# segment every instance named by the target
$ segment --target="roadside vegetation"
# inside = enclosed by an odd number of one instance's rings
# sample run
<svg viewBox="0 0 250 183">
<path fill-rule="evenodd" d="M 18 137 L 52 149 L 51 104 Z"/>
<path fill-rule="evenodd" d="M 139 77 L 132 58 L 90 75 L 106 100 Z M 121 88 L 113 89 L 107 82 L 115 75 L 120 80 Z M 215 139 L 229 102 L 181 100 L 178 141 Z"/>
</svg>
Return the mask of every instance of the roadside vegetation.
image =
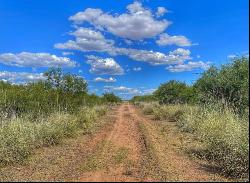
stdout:
<svg viewBox="0 0 250 183">
<path fill-rule="evenodd" d="M 221 68 L 212 67 L 203 73 L 199 79 L 191 86 L 179 81 L 170 81 L 161 85 L 151 96 L 142 97 L 138 96 L 131 100 L 134 104 L 140 106 L 145 114 L 150 114 L 154 120 L 162 120 L 175 121 L 182 131 L 194 134 L 204 146 L 205 150 L 201 152 L 196 152 L 202 157 L 215 163 L 219 169 L 230 176 L 244 177 L 248 177 L 249 165 L 249 88 L 249 58 L 242 57 L 234 59 L 230 64 L 223 65 Z"/>
<path fill-rule="evenodd" d="M 113 104 L 117 104 L 122 102 L 121 98 L 120 98 L 113 93 L 104 93 L 103 95 L 103 99 L 105 103 Z"/>
<path fill-rule="evenodd" d="M 72 137 L 80 133 L 91 133 L 98 123 L 98 118 L 105 114 L 111 103 L 112 104 L 121 102 L 121 99 L 113 94 L 105 94 L 101 97 L 96 95 L 87 93 L 87 82 L 83 79 L 75 75 L 70 74 L 66 74 L 59 68 L 50 68 L 44 75 L 46 80 L 33 83 L 29 83 L 21 85 L 13 84 L 4 82 L 0 82 L 0 166 L 1 166 L 13 163 L 21 162 L 29 156 L 35 148 L 54 145 L 61 143 L 64 138 Z"/>
</svg>

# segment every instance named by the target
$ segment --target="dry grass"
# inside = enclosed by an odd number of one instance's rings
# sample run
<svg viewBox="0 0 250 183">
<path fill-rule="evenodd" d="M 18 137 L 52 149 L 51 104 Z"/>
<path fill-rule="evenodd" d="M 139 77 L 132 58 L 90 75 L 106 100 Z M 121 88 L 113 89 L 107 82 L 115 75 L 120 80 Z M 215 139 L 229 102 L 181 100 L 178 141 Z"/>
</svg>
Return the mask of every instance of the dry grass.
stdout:
<svg viewBox="0 0 250 183">
<path fill-rule="evenodd" d="M 106 115 L 99 119 L 94 127 L 95 131 L 91 134 L 85 135 L 85 130 L 80 130 L 78 135 L 73 138 L 67 138 L 63 140 L 63 142 L 55 146 L 44 147 L 32 150 L 32 154 L 22 163 L 20 162 L 6 166 L 0 167 L 0 182 L 28 182 L 33 181 L 37 182 L 42 181 L 47 181 L 51 182 L 55 181 L 64 182 L 77 181 L 81 177 L 83 173 L 82 168 L 83 164 L 96 152 L 96 145 L 100 143 L 101 145 L 101 139 L 105 138 L 107 134 L 109 134 L 113 127 L 113 123 L 115 122 L 115 118 L 109 115 Z"/>
<path fill-rule="evenodd" d="M 183 105 L 164 105 L 153 109 L 153 118 L 156 120 L 168 120 L 166 119 L 173 121 L 177 121 L 183 114 L 187 109 L 187 108 L 191 106 Z"/>
<path fill-rule="evenodd" d="M 39 147 L 55 145 L 61 143 L 63 139 L 75 136 L 79 131 L 81 129 L 88 133 L 92 131 L 98 116 L 103 115 L 105 111 L 102 109 L 98 110 L 93 108 L 84 108 L 76 115 L 72 115 L 64 113 L 55 113 L 46 118 L 39 119 L 35 122 L 31 121 L 27 118 L 18 118 L 9 120 L 4 122 L 0 129 L 0 164 L 4 165 L 16 162 L 21 162 L 25 159 L 31 154 L 32 150 Z"/>
<path fill-rule="evenodd" d="M 147 156 L 148 158 L 144 165 L 144 172 L 152 177 L 156 180 L 163 181 L 224 181 L 228 180 L 221 176 L 204 169 L 203 166 L 208 166 L 207 162 L 203 161 L 197 162 L 192 159 L 186 155 L 186 148 L 197 148 L 196 144 L 197 142 L 193 139 L 192 135 L 185 133 L 186 134 L 181 133 L 175 123 L 169 122 L 162 122 L 158 121 L 156 122 L 147 122 L 140 125 L 140 129 L 144 135 L 144 138 L 147 150 Z"/>
<path fill-rule="evenodd" d="M 155 109 L 159 107 L 159 104 L 157 103 L 152 103 L 154 102 L 150 103 L 141 103 L 142 108 L 143 112 L 143 113 L 148 115 L 153 114 Z"/>
<path fill-rule="evenodd" d="M 200 106 L 178 105 L 166 105 L 154 107 L 148 103 L 147 105 L 143 104 L 149 108 L 153 108 L 153 118 L 156 120 L 161 120 L 176 121 L 178 126 L 184 131 L 187 132 L 194 133 L 199 140 L 203 143 L 206 148 L 201 152 L 197 152 L 211 161 L 212 159 L 222 171 L 230 176 L 247 177 L 248 175 L 249 166 L 248 162 L 249 158 L 249 144 L 248 115 L 245 115 L 245 117 L 240 117 L 233 112 L 228 108 L 222 108 L 214 105 L 212 106 Z"/>
<path fill-rule="evenodd" d="M 214 160 L 224 172 L 232 176 L 237 176 L 244 177 L 248 174 L 249 166 L 248 159 L 249 161 L 249 138 L 248 119 L 241 118 L 228 109 L 220 109 L 216 108 L 212 109 L 204 108 L 198 108 L 194 109 L 191 109 L 183 115 L 181 120 L 178 121 L 183 130 L 195 133 L 206 146 L 206 152 L 205 156 L 210 159 Z"/>
</svg>

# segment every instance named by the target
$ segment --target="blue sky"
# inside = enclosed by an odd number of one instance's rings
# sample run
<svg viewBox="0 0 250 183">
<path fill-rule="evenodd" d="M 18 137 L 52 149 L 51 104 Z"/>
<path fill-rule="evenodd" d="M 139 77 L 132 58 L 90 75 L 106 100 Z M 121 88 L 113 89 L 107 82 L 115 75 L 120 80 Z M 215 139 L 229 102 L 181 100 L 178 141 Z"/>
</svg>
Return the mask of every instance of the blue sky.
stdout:
<svg viewBox="0 0 250 183">
<path fill-rule="evenodd" d="M 211 65 L 219 66 L 230 61 L 233 56 L 248 54 L 249 46 L 248 42 L 249 38 L 249 17 L 248 0 L 201 0 L 191 0 L 187 1 L 179 0 L 160 0 L 156 1 L 150 0 L 139 1 L 125 0 L 121 1 L 107 0 L 94 0 L 90 1 L 76 0 L 35 0 L 18 0 L 12 1 L 0 0 L 0 79 L 11 82 L 18 83 L 33 81 L 43 79 L 42 73 L 50 66 L 60 66 L 67 72 L 75 73 L 83 77 L 88 81 L 90 92 L 101 94 L 107 91 L 112 91 L 124 98 L 129 98 L 135 95 L 141 95 L 150 93 L 162 83 L 172 79 L 184 81 L 189 84 L 193 83 L 200 75 L 196 73 L 201 73 Z"/>
</svg>

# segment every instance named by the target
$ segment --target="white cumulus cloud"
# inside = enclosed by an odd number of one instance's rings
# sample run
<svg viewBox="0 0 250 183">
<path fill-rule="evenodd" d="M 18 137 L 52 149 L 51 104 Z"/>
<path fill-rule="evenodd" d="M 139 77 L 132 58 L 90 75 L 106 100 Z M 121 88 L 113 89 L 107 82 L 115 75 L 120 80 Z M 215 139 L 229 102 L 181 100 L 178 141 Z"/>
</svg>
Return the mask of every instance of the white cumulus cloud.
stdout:
<svg viewBox="0 0 250 183">
<path fill-rule="evenodd" d="M 104 91 L 109 92 L 115 92 L 119 94 L 120 95 L 140 95 L 141 93 L 141 91 L 137 89 L 123 86 L 104 86 Z"/>
<path fill-rule="evenodd" d="M 101 32 L 97 31 L 95 31 L 89 28 L 80 27 L 75 31 L 70 33 L 70 35 L 72 35 L 76 37 L 87 39 L 94 40 L 103 40 L 104 38 L 104 37 Z"/>
<path fill-rule="evenodd" d="M 74 53 L 72 52 L 62 52 L 62 55 L 65 56 L 74 55 Z"/>
<path fill-rule="evenodd" d="M 135 2 L 127 6 L 128 12 L 118 15 L 113 15 L 104 12 L 100 9 L 96 9 L 88 8 L 82 12 L 79 12 L 68 19 L 72 21 L 76 24 L 81 24 L 87 22 L 91 24 L 100 29 L 104 29 L 113 34 L 120 37 L 133 40 L 142 40 L 146 38 L 151 38 L 163 32 L 171 23 L 166 20 L 156 20 L 150 10 L 143 7 L 141 3 Z M 158 14 L 163 13 L 161 7 L 159 11 L 158 9 Z"/>
<path fill-rule="evenodd" d="M 112 92 L 116 93 L 116 94 L 127 98 L 128 97 L 136 96 L 141 95 L 148 95 L 153 93 L 156 89 L 150 88 L 149 89 L 145 88 L 144 87 L 140 89 L 136 88 L 134 88 L 123 86 L 104 86 L 104 91 L 107 92 Z"/>
<path fill-rule="evenodd" d="M 164 7 L 158 7 L 157 9 L 156 16 L 159 17 L 160 17 L 167 13 L 169 11 Z"/>
<path fill-rule="evenodd" d="M 145 50 L 132 49 L 122 48 L 116 48 L 115 50 L 118 55 L 126 55 L 132 59 L 138 61 L 146 62 L 152 65 L 164 65 L 173 63 L 177 63 L 182 62 L 186 60 L 190 60 L 191 59 L 190 55 L 191 53 L 189 50 L 185 49 L 179 48 L 173 51 L 171 51 L 167 54 L 161 53 L 162 52 L 157 52 Z"/>
<path fill-rule="evenodd" d="M 141 71 L 143 69 L 140 67 L 135 67 L 134 66 L 133 71 Z"/>
<path fill-rule="evenodd" d="M 124 71 L 122 67 L 112 58 L 101 58 L 96 56 L 90 55 L 91 56 L 87 56 L 87 63 L 91 65 L 91 67 L 90 72 L 95 74 L 102 75 L 106 74 L 109 75 L 120 75 L 124 74 Z"/>
<path fill-rule="evenodd" d="M 178 35 L 180 36 L 171 36 L 165 33 L 164 33 L 160 35 L 159 40 L 156 41 L 157 44 L 161 46 L 170 45 L 185 46 L 190 46 L 192 45 L 191 41 L 184 36 Z"/>
<path fill-rule="evenodd" d="M 22 52 L 18 54 L 8 53 L 6 53 L 0 54 L 0 63 L 5 65 L 21 67 L 31 67 L 35 68 L 42 67 L 74 67 L 76 66 L 76 62 L 75 62 L 70 59 L 66 57 L 59 57 L 55 55 L 52 55 L 48 53 L 34 53 L 26 52 Z"/>
<path fill-rule="evenodd" d="M 227 56 L 229 59 L 232 59 L 238 56 L 234 54 L 231 54 Z"/>
<path fill-rule="evenodd" d="M 19 84 L 20 83 L 33 82 L 41 80 L 43 80 L 46 78 L 43 75 L 43 73 L 36 73 L 20 72 L 14 72 L 4 71 L 0 71 L 0 80 L 7 81 L 11 83 Z"/>
<path fill-rule="evenodd" d="M 200 61 L 196 62 L 191 62 L 191 61 L 185 64 L 184 63 L 182 64 L 168 66 L 166 69 L 171 72 L 180 72 L 191 71 L 195 69 L 200 69 L 207 70 L 210 66 L 210 62 L 204 62 Z"/>
<path fill-rule="evenodd" d="M 164 65 L 176 63 L 181 63 L 188 60 L 191 60 L 191 52 L 187 49 L 180 48 L 166 53 L 150 50 L 146 50 L 140 49 L 119 47 L 115 45 L 115 41 L 110 39 L 106 39 L 102 33 L 103 32 L 108 32 L 113 34 L 116 36 L 124 38 L 124 40 L 129 45 L 134 42 L 130 40 L 141 40 L 145 38 L 153 38 L 161 33 L 160 38 L 157 42 L 163 45 L 170 45 L 174 44 L 180 46 L 187 46 L 192 44 L 185 36 L 170 36 L 167 34 L 161 34 L 165 29 L 169 24 L 169 22 L 165 20 L 160 20 L 156 19 L 149 9 L 144 8 L 140 2 L 135 1 L 134 3 L 127 5 L 127 13 L 113 15 L 104 12 L 100 9 L 96 9 L 88 8 L 81 12 L 80 12 L 68 18 L 76 24 L 82 24 L 86 21 L 94 26 L 93 28 L 87 28 L 76 26 L 76 31 L 69 33 L 76 38 L 65 43 L 54 44 L 56 48 L 68 50 L 78 50 L 84 52 L 92 51 L 97 52 L 103 52 L 107 53 L 111 56 L 122 55 L 126 56 L 133 60 L 148 63 L 151 65 Z M 168 12 L 164 7 L 158 7 L 156 14 L 161 15 Z M 165 27 L 161 28 L 158 27 Z"/>
<path fill-rule="evenodd" d="M 112 40 L 105 39 L 103 35 L 99 31 L 95 31 L 89 28 L 85 28 L 81 27 L 74 32 L 70 33 L 71 35 L 75 36 L 75 40 L 70 40 L 64 43 L 58 43 L 54 45 L 55 47 L 56 48 L 66 50 L 77 50 L 86 52 L 91 51 L 104 52 L 111 51 L 114 43 L 114 41 Z"/>
<path fill-rule="evenodd" d="M 105 78 L 98 77 L 94 79 L 95 82 L 99 82 L 112 83 L 116 82 L 116 79 L 112 77 L 106 78 Z"/>
<path fill-rule="evenodd" d="M 142 94 L 145 95 L 149 95 L 153 93 L 153 92 L 157 90 L 154 88 L 150 88 L 152 89 L 146 89 L 142 90 Z"/>
</svg>

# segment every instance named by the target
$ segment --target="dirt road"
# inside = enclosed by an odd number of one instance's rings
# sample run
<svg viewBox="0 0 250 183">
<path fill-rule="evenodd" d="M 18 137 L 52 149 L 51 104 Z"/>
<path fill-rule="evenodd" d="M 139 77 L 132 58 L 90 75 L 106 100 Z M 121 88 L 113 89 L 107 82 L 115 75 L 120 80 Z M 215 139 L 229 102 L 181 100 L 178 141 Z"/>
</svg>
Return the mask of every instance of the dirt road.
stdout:
<svg viewBox="0 0 250 183">
<path fill-rule="evenodd" d="M 164 126 L 169 128 L 168 134 L 172 136 L 163 136 L 159 133 L 161 130 L 159 124 L 147 118 L 132 105 L 127 103 L 120 106 L 116 114 L 116 121 L 113 129 L 110 134 L 106 137 L 105 142 L 101 151 L 97 155 L 99 168 L 83 174 L 80 181 L 120 181 L 124 182 L 139 181 L 216 181 L 214 180 L 227 181 L 219 175 L 207 170 L 211 170 L 199 163 L 192 160 L 178 149 L 174 143 L 178 143 L 178 138 L 180 134 L 173 133 L 173 130 L 178 130 L 169 122 L 170 126 Z M 96 158 L 91 156 L 91 161 Z"/>
<path fill-rule="evenodd" d="M 81 136 L 76 139 L 71 139 L 59 146 L 39 149 L 26 164 L 7 167 L 0 170 L 0 181 L 61 181 L 104 182 L 108 181 L 113 182 L 160 181 L 228 181 L 206 165 L 191 158 L 184 152 L 183 147 L 189 139 L 182 136 L 181 132 L 177 129 L 175 124 L 166 122 L 162 123 L 153 121 L 146 117 L 134 106 L 128 103 L 124 103 L 113 110 L 109 112 L 105 120 L 107 124 L 93 135 L 85 136 Z"/>
<path fill-rule="evenodd" d="M 142 156 L 141 152 L 142 150 L 142 146 L 140 134 L 138 127 L 139 121 L 134 119 L 132 115 L 131 105 L 125 104 L 120 106 L 115 115 L 116 119 L 113 129 L 107 137 L 103 141 L 103 146 L 100 151 L 94 156 L 90 157 L 90 160 L 93 165 L 93 160 L 97 159 L 96 164 L 97 162 L 99 167 L 90 172 L 84 173 L 79 181 L 141 181 L 140 171 L 140 167 Z"/>
</svg>

